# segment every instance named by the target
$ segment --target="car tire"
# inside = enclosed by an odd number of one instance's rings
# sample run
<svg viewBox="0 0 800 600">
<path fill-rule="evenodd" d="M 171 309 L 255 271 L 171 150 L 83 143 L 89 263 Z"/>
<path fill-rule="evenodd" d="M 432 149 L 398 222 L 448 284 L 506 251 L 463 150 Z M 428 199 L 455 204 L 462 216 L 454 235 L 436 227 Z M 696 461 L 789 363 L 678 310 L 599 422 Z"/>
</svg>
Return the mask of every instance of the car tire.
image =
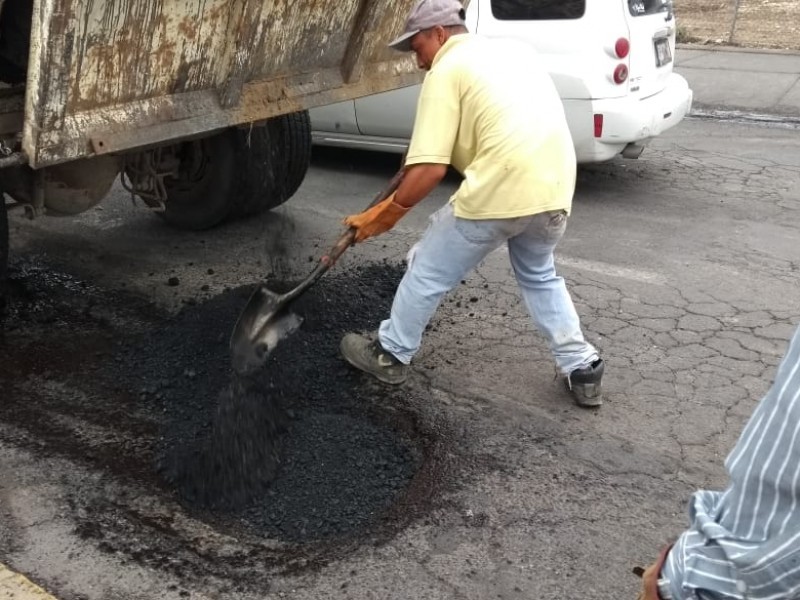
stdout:
<svg viewBox="0 0 800 600">
<path fill-rule="evenodd" d="M 242 139 L 237 145 L 237 163 L 243 166 L 247 176 L 241 178 L 241 188 L 237 194 L 232 207 L 232 217 L 240 218 L 257 214 L 275 208 L 288 200 L 298 189 L 306 175 L 311 160 L 311 129 L 310 120 L 307 110 L 271 118 L 262 126 L 239 130 Z"/>
</svg>

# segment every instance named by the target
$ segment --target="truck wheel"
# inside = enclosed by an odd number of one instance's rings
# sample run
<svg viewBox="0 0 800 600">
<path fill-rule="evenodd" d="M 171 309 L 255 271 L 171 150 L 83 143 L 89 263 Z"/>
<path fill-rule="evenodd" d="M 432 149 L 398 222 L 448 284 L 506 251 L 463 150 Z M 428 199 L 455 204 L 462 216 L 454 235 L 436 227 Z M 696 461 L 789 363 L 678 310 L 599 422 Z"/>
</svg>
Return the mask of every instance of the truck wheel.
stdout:
<svg viewBox="0 0 800 600">
<path fill-rule="evenodd" d="M 278 206 L 290 198 L 302 183 L 310 163 L 311 149 L 310 119 L 307 110 L 269 119 L 265 124 L 248 128 L 231 128 L 213 136 L 183 143 L 171 148 L 178 162 L 177 175 L 163 178 L 166 192 L 165 211 L 160 213 L 168 223 L 180 229 L 201 230 L 213 227 L 227 218 L 239 218 L 256 214 Z M 136 177 L 133 173 L 128 172 L 130 178 Z"/>
<path fill-rule="evenodd" d="M 281 121 L 282 131 L 284 167 L 283 191 L 285 196 L 283 203 L 295 194 L 305 177 L 310 164 L 312 148 L 311 127 L 310 117 L 308 111 L 295 112 L 284 116 Z"/>
<path fill-rule="evenodd" d="M 159 213 L 169 224 L 179 229 L 194 230 L 202 230 L 210 228 L 222 222 L 230 213 L 233 191 L 236 186 L 235 135 L 234 130 L 227 130 L 214 136 L 181 143 L 175 149 L 175 154 L 179 162 L 177 169 L 177 177 L 164 177 L 164 184 L 167 197 L 164 211 Z"/>
<path fill-rule="evenodd" d="M 6 295 L 6 285 L 9 245 L 9 233 L 7 209 L 5 205 L 5 200 L 2 193 L 0 193 L 0 199 L 4 205 L 0 209 L 0 318 L 2 318 L 2 313 L 5 307 Z"/>
<path fill-rule="evenodd" d="M 239 130 L 243 138 L 240 150 L 239 164 L 246 165 L 246 175 L 242 178 L 240 191 L 234 201 L 232 209 L 232 217 L 243 217 L 253 215 L 277 207 L 285 202 L 297 191 L 307 172 L 311 156 L 311 128 L 309 115 L 307 110 L 271 118 L 263 126 Z"/>
</svg>

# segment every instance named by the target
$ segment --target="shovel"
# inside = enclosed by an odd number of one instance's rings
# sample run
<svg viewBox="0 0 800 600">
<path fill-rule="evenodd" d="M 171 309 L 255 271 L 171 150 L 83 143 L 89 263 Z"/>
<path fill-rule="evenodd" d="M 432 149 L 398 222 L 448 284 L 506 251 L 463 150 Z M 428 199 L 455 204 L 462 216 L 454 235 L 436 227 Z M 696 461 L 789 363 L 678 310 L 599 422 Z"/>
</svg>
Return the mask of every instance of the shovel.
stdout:
<svg viewBox="0 0 800 600">
<path fill-rule="evenodd" d="M 233 331 L 230 341 L 232 365 L 235 371 L 241 374 L 251 372 L 264 364 L 269 355 L 279 342 L 298 329 L 302 320 L 290 310 L 291 304 L 322 277 L 336 262 L 349 246 L 354 244 L 356 229 L 351 227 L 338 240 L 326 254 L 322 256 L 313 271 L 298 286 L 283 294 L 278 294 L 261 285 L 255 290 L 240 314 Z M 383 191 L 376 196 L 370 204 L 369 208 L 388 198 L 398 187 L 403 177 L 403 168 L 401 168 Z"/>
</svg>

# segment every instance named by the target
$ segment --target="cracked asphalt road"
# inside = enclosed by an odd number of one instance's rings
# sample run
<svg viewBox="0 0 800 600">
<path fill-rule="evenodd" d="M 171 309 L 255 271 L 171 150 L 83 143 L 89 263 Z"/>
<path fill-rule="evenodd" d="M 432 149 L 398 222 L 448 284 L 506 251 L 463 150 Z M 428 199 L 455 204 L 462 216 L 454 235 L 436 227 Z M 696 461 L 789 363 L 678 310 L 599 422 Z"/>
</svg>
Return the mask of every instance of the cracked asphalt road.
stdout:
<svg viewBox="0 0 800 600">
<path fill-rule="evenodd" d="M 12 423 L 0 421 L 0 559 L 62 598 L 319 598 L 541 599 L 634 597 L 637 584 L 630 567 L 650 562 L 660 546 L 684 527 L 686 502 L 693 489 L 724 485 L 723 460 L 756 402 L 767 389 L 789 337 L 800 320 L 800 146 L 796 130 L 690 119 L 651 145 L 638 161 L 615 162 L 581 169 L 573 216 L 555 259 L 572 292 L 588 338 L 600 348 L 607 362 L 606 403 L 599 412 L 577 409 L 557 383 L 546 348 L 528 321 L 503 251 L 496 252 L 443 303 L 427 335 L 411 379 L 399 399 L 376 392 L 376 402 L 434 414 L 459 433 L 447 441 L 468 464 L 455 484 L 441 490 L 428 483 L 438 501 L 386 539 L 368 535 L 319 547 L 294 548 L 287 569 L 247 557 L 256 547 L 279 556 L 285 547 L 269 537 L 259 539 L 185 510 L 150 488 L 130 486 L 101 467 L 38 451 L 35 433 L 23 445 Z M 119 189 L 106 204 L 76 219 L 12 223 L 13 251 L 97 288 L 139 299 L 135 311 L 166 315 L 217 298 L 223 291 L 259 281 L 266 272 L 305 274 L 313 257 L 337 236 L 342 215 L 359 210 L 397 169 L 397 157 L 321 151 L 297 196 L 273 215 L 200 234 L 172 232 L 143 210 L 133 208 Z M 148 517 L 153 526 L 127 532 L 131 548 L 161 534 L 157 526 L 169 521 L 177 559 L 200 568 L 136 561 L 124 547 L 104 547 L 93 537 L 80 537 L 78 523 L 93 519 L 65 501 L 74 488 L 102 490 L 120 509 Z M 348 251 L 341 269 L 401 258 L 417 237 L 428 214 L 440 206 L 457 182 L 451 180 L 384 237 Z M 50 355 L 44 338 L 41 344 L 19 348 L 20 359 L 63 364 L 91 378 L 92 349 L 74 348 L 72 356 Z M 137 329 L 137 318 L 126 312 L 111 329 L 116 337 Z M 240 565 L 223 572 L 201 568 L 208 556 Z M 57 367 L 49 378 L 31 383 L 59 394 Z M 377 326 L 382 312 L 362 317 Z M 310 562 L 302 552 L 328 558 Z M 270 254 L 277 246 L 289 250 L 285 255 Z"/>
</svg>

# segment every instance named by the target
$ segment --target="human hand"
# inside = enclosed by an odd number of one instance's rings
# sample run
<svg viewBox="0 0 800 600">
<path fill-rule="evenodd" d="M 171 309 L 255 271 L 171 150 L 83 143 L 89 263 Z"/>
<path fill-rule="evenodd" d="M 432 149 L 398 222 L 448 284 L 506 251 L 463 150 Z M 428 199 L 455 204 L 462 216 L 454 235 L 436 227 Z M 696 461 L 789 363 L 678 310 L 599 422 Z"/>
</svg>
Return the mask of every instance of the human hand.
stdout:
<svg viewBox="0 0 800 600">
<path fill-rule="evenodd" d="M 658 592 L 657 583 L 661 564 L 653 563 L 639 574 L 642 577 L 641 588 L 637 596 L 637 600 L 661 600 Z"/>
<path fill-rule="evenodd" d="M 636 600 L 661 600 L 658 590 L 658 581 L 662 569 L 672 545 L 670 544 L 662 549 L 656 561 L 648 567 L 644 569 L 640 567 L 634 568 L 633 572 L 642 578 L 642 585 Z"/>
<path fill-rule="evenodd" d="M 398 221 L 408 212 L 409 208 L 401 206 L 394 202 L 395 195 L 393 192 L 389 197 L 372 207 L 360 213 L 346 217 L 343 221 L 345 225 L 356 229 L 356 234 L 353 241 L 357 243 L 386 232 L 393 228 Z"/>
</svg>

